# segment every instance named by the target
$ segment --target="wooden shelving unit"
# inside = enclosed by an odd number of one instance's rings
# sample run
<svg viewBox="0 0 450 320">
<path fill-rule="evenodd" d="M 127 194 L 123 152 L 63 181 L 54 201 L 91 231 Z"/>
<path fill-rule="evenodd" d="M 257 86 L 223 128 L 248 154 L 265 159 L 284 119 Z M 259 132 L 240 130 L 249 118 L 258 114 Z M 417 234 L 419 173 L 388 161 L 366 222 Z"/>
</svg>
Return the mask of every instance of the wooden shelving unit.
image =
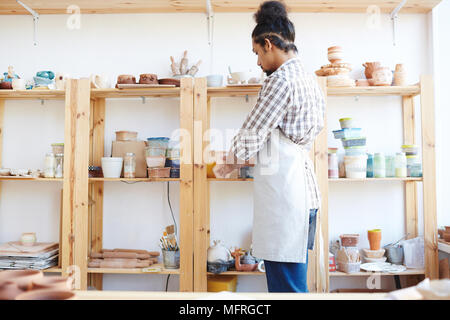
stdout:
<svg viewBox="0 0 450 320">
<path fill-rule="evenodd" d="M 81 261 L 86 266 L 82 276 L 82 288 L 86 288 L 88 274 L 90 274 L 89 284 L 100 290 L 102 289 L 102 274 L 175 274 L 179 275 L 179 285 L 180 291 L 193 291 L 193 245 L 192 241 L 193 207 L 193 176 L 192 161 L 185 157 L 186 161 L 180 165 L 180 178 L 136 178 L 132 179 L 122 178 L 113 179 L 109 178 L 89 178 L 87 187 L 93 204 L 89 207 L 89 221 L 85 228 L 89 228 L 89 237 L 83 239 L 89 247 L 89 252 L 93 251 L 97 252 L 103 248 L 103 204 L 104 182 L 113 182 L 136 183 L 143 182 L 147 183 L 154 182 L 180 182 L 180 218 L 179 225 L 180 269 L 175 270 L 165 269 L 160 265 L 152 265 L 151 268 L 156 267 L 162 270 L 158 272 L 146 272 L 141 269 L 113 269 L 87 268 L 87 261 Z M 90 142 L 85 145 L 86 151 L 90 156 L 89 163 L 95 166 L 100 166 L 103 155 L 106 100 L 112 98 L 134 98 L 138 97 L 149 98 L 180 98 L 180 128 L 192 134 L 193 124 L 192 120 L 193 108 L 193 79 L 181 79 L 181 87 L 165 88 L 131 89 L 91 89 L 90 94 L 91 101 L 90 112 Z M 181 141 L 181 154 L 192 155 L 192 145 L 187 141 Z"/>
<path fill-rule="evenodd" d="M 339 272 L 328 273 L 328 183 L 365 183 L 388 182 L 403 183 L 405 188 L 405 217 L 406 229 L 411 238 L 418 236 L 417 183 L 422 182 L 424 186 L 424 219 L 425 255 L 426 265 L 424 270 L 410 270 L 400 273 L 383 274 L 383 276 L 394 275 L 425 275 L 432 278 L 437 278 L 437 236 L 435 200 L 434 133 L 432 79 L 428 76 L 422 76 L 419 84 L 411 86 L 399 87 L 366 87 L 344 88 L 327 88 L 325 78 L 318 79 L 324 93 L 328 96 L 380 96 L 380 100 L 384 96 L 398 95 L 402 97 L 404 136 L 404 144 L 415 144 L 414 130 L 415 126 L 414 104 L 413 97 L 421 94 L 422 126 L 423 178 L 404 178 L 328 179 L 328 162 L 327 127 L 319 134 L 309 155 L 314 159 L 316 175 L 322 195 L 322 206 L 318 221 L 319 226 L 316 238 L 316 244 L 321 235 L 324 245 L 321 253 L 318 245 L 310 256 L 310 291 L 325 292 L 329 291 L 329 277 L 348 276 L 368 276 L 372 273 L 362 272 L 351 274 L 347 274 Z M 207 145 L 203 138 L 210 126 L 210 117 L 211 97 L 237 97 L 257 94 L 261 87 L 239 87 L 207 88 L 205 79 L 196 79 L 194 94 L 195 105 L 194 110 L 194 121 L 203 124 L 194 133 L 194 205 L 195 209 L 194 220 L 194 245 L 195 249 L 194 264 L 194 291 L 206 291 L 207 283 L 206 256 L 210 241 L 209 183 L 214 181 L 227 182 L 248 182 L 254 179 L 225 179 L 207 178 L 206 165 L 202 159 L 202 152 Z M 257 275 L 262 274 L 253 272 L 226 272 L 222 275 Z M 324 281 L 320 275 L 320 265 L 325 266 L 326 276 Z"/>
<path fill-rule="evenodd" d="M 82 14 L 153 13 L 182 12 L 206 12 L 207 6 L 205 0 L 182 0 L 178 1 L 162 0 L 134 0 L 130 1 L 112 0 L 108 1 L 98 0 L 49 0 L 45 1 L 33 0 L 28 0 L 27 5 L 41 14 L 67 14 L 67 8 L 71 5 L 78 5 Z M 343 0 L 328 0 L 324 1 L 304 0 L 284 0 L 292 12 L 348 12 L 365 13 L 368 7 L 372 5 L 377 5 L 382 13 L 391 13 L 401 1 L 392 1 L 378 0 L 374 1 L 364 0 L 355 1 Z M 257 0 L 211 0 L 211 4 L 214 12 L 255 12 L 261 1 Z M 401 13 L 427 13 L 441 1 L 439 0 L 409 0 L 402 9 Z M 0 14 L 27 14 L 27 11 L 13 0 L 3 0 L 0 5 Z"/>
<path fill-rule="evenodd" d="M 65 138 L 71 130 L 71 121 L 66 120 L 72 116 L 70 110 L 76 102 L 67 92 L 73 89 L 69 81 L 67 91 L 61 90 L 0 90 L 0 167 L 2 167 L 3 139 L 4 122 L 6 119 L 4 118 L 5 100 L 35 100 L 39 101 L 50 100 L 60 100 L 65 101 Z M 60 216 L 60 227 L 59 266 L 43 270 L 45 272 L 60 273 L 66 276 L 69 265 L 73 265 L 73 249 L 70 245 L 71 238 L 67 231 L 71 229 L 72 221 L 69 220 L 63 209 L 61 209 Z M 1 181 L 10 181 L 21 182 L 25 181 L 40 182 L 54 182 L 66 184 L 69 179 L 69 175 L 62 178 L 36 178 L 28 177 L 0 176 L 0 192 L 2 186 Z M 63 188 L 61 192 L 61 208 L 64 208 L 64 199 L 69 200 L 68 195 L 69 189 Z M 64 158 L 73 158 L 72 149 L 66 148 L 65 147 L 64 154 Z"/>
</svg>

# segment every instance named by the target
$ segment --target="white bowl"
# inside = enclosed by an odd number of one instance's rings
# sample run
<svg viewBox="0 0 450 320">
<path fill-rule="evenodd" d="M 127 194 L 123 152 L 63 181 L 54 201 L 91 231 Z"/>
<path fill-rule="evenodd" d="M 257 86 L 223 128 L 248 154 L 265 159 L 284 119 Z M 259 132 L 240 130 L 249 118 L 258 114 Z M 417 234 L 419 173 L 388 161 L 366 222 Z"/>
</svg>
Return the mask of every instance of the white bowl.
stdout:
<svg viewBox="0 0 450 320">
<path fill-rule="evenodd" d="M 386 262 L 387 258 L 387 257 L 376 258 L 372 258 L 364 257 L 366 263 L 371 263 Z"/>
<path fill-rule="evenodd" d="M 215 74 L 217 75 L 209 75 L 205 78 L 207 78 L 207 86 L 210 87 L 222 87 L 223 85 L 223 76 L 221 75 Z"/>
<path fill-rule="evenodd" d="M 2 168 L 1 170 L 0 168 L 0 176 L 9 176 L 11 171 L 11 170 L 6 168 Z"/>
<path fill-rule="evenodd" d="M 102 165 L 103 176 L 106 178 L 120 178 L 122 169 L 123 162 L 123 158 L 119 157 L 104 157 L 101 159 Z"/>
<path fill-rule="evenodd" d="M 232 74 L 231 72 L 231 76 L 233 80 L 233 81 L 239 84 L 240 83 L 248 83 L 248 81 L 252 76 L 250 72 L 233 72 Z"/>
</svg>

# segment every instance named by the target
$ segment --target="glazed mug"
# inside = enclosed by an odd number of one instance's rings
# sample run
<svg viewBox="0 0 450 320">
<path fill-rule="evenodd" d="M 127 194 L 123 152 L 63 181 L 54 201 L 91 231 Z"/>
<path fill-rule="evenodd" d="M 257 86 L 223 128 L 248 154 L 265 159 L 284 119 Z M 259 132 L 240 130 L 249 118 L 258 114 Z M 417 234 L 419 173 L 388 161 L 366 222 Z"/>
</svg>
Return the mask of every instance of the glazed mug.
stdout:
<svg viewBox="0 0 450 320">
<path fill-rule="evenodd" d="M 26 83 L 25 79 L 16 78 L 12 80 L 12 86 L 13 90 L 25 90 L 26 88 Z"/>
</svg>

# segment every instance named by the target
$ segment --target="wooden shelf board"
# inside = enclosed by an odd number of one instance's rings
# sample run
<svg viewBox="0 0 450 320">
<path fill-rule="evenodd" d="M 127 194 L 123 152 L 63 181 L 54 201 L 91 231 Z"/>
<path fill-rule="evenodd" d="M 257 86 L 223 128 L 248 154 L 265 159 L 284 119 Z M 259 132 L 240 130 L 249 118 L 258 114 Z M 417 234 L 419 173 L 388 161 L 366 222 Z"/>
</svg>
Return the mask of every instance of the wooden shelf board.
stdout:
<svg viewBox="0 0 450 320">
<path fill-rule="evenodd" d="M 163 87 L 161 88 L 146 88 L 138 89 L 140 88 L 126 89 L 118 89 L 114 88 L 104 89 L 91 89 L 91 98 L 128 98 L 151 97 L 155 98 L 164 97 L 180 97 L 180 87 Z"/>
<path fill-rule="evenodd" d="M 63 178 L 31 178 L 25 177 L 7 176 L 0 176 L 0 181 L 4 180 L 15 181 L 42 181 L 59 182 L 63 182 Z"/>
<path fill-rule="evenodd" d="M 391 95 L 408 96 L 412 96 L 420 94 L 420 88 L 417 84 L 412 86 L 381 86 L 359 87 L 327 87 L 327 92 L 329 96 L 350 96 L 354 95 L 367 96 L 382 96 Z"/>
<path fill-rule="evenodd" d="M 126 268 L 121 269 L 113 268 L 88 268 L 88 273 L 95 274 L 93 273 L 102 274 L 180 274 L 180 270 L 178 269 L 165 269 L 162 264 L 153 264 L 155 265 L 151 265 L 151 267 L 157 267 L 161 268 L 161 272 L 143 272 L 141 268 L 126 269 Z"/>
<path fill-rule="evenodd" d="M 131 13 L 153 13 L 176 12 L 206 12 L 206 2 L 203 0 L 181 0 L 177 1 L 159 0 L 130 0 L 125 2 L 121 0 L 48 0 L 44 1 L 38 0 L 27 0 L 25 3 L 40 14 L 67 14 L 67 8 L 71 5 L 75 5 L 79 6 L 82 14 Z M 382 13 L 390 13 L 401 1 L 381 0 L 362 0 L 358 1 L 352 0 L 328 0 L 324 1 L 310 0 L 284 0 L 291 12 L 344 12 L 365 13 L 370 5 L 377 5 Z M 214 12 L 255 12 L 260 4 L 261 0 L 211 0 L 211 4 Z M 441 1 L 439 0 L 409 0 L 402 9 L 400 13 L 427 13 Z M 29 13 L 14 0 L 2 0 L 0 6 L 0 14 L 27 14 Z"/>
<path fill-rule="evenodd" d="M 260 85 L 254 85 L 256 86 L 246 87 L 208 87 L 207 92 L 208 96 L 213 97 L 231 97 L 252 96 L 256 96 L 260 90 L 262 86 Z"/>
<path fill-rule="evenodd" d="M 417 178 L 409 177 L 407 178 L 375 178 L 355 179 L 346 178 L 332 179 L 328 179 L 329 182 L 366 182 L 385 181 L 420 181 L 424 180 L 421 178 Z"/>
<path fill-rule="evenodd" d="M 180 178 L 89 178 L 89 181 L 92 182 L 104 181 L 105 182 L 115 182 L 119 181 L 128 182 L 157 182 L 176 181 L 180 181 Z"/>
<path fill-rule="evenodd" d="M 425 274 L 425 270 L 423 269 L 407 269 L 407 270 L 403 272 L 393 273 L 377 273 L 375 274 L 380 274 L 382 276 L 389 276 L 400 275 L 398 276 L 407 275 L 420 275 Z M 332 277 L 362 276 L 369 276 L 376 273 L 371 272 L 367 272 L 363 271 L 349 274 L 343 272 L 338 271 L 334 272 L 329 272 L 329 276 Z"/>
<path fill-rule="evenodd" d="M 263 276 L 266 274 L 263 272 L 256 271 L 252 272 L 234 271 L 227 271 L 219 274 L 216 274 L 209 272 L 206 274 L 211 275 L 219 276 L 226 275 L 246 275 L 259 276 Z"/>
<path fill-rule="evenodd" d="M 247 181 L 251 181 L 255 180 L 253 178 L 241 179 L 237 178 L 239 179 L 233 179 L 217 178 L 209 178 L 206 180 L 211 181 L 224 181 L 233 182 L 231 181 L 240 182 Z"/>
<path fill-rule="evenodd" d="M 63 100 L 65 97 L 65 90 L 0 90 L 0 99 L 11 100 L 30 100 L 34 99 L 43 100 L 50 100 L 59 99 Z"/>
</svg>

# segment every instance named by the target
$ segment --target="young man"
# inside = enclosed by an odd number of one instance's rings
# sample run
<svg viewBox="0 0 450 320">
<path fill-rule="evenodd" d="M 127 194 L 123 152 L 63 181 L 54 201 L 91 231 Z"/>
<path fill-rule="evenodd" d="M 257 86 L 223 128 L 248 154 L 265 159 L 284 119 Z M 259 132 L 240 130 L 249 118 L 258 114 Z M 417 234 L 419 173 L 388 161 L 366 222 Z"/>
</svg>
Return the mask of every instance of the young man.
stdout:
<svg viewBox="0 0 450 320">
<path fill-rule="evenodd" d="M 267 1 L 261 5 L 255 16 L 257 24 L 252 34 L 253 50 L 258 57 L 258 64 L 268 76 L 265 80 L 259 93 L 256 105 L 247 117 L 239 133 L 233 138 L 231 147 L 226 164 L 216 166 L 215 172 L 222 177 L 241 165 L 237 165 L 257 155 L 257 163 L 254 169 L 254 211 L 252 236 L 253 256 L 264 259 L 268 288 L 269 292 L 307 292 L 307 250 L 313 249 L 317 211 L 320 206 L 320 194 L 308 153 L 315 138 L 324 126 L 324 98 L 316 79 L 305 72 L 295 46 L 295 27 L 288 18 L 285 6 L 278 1 Z"/>
</svg>

